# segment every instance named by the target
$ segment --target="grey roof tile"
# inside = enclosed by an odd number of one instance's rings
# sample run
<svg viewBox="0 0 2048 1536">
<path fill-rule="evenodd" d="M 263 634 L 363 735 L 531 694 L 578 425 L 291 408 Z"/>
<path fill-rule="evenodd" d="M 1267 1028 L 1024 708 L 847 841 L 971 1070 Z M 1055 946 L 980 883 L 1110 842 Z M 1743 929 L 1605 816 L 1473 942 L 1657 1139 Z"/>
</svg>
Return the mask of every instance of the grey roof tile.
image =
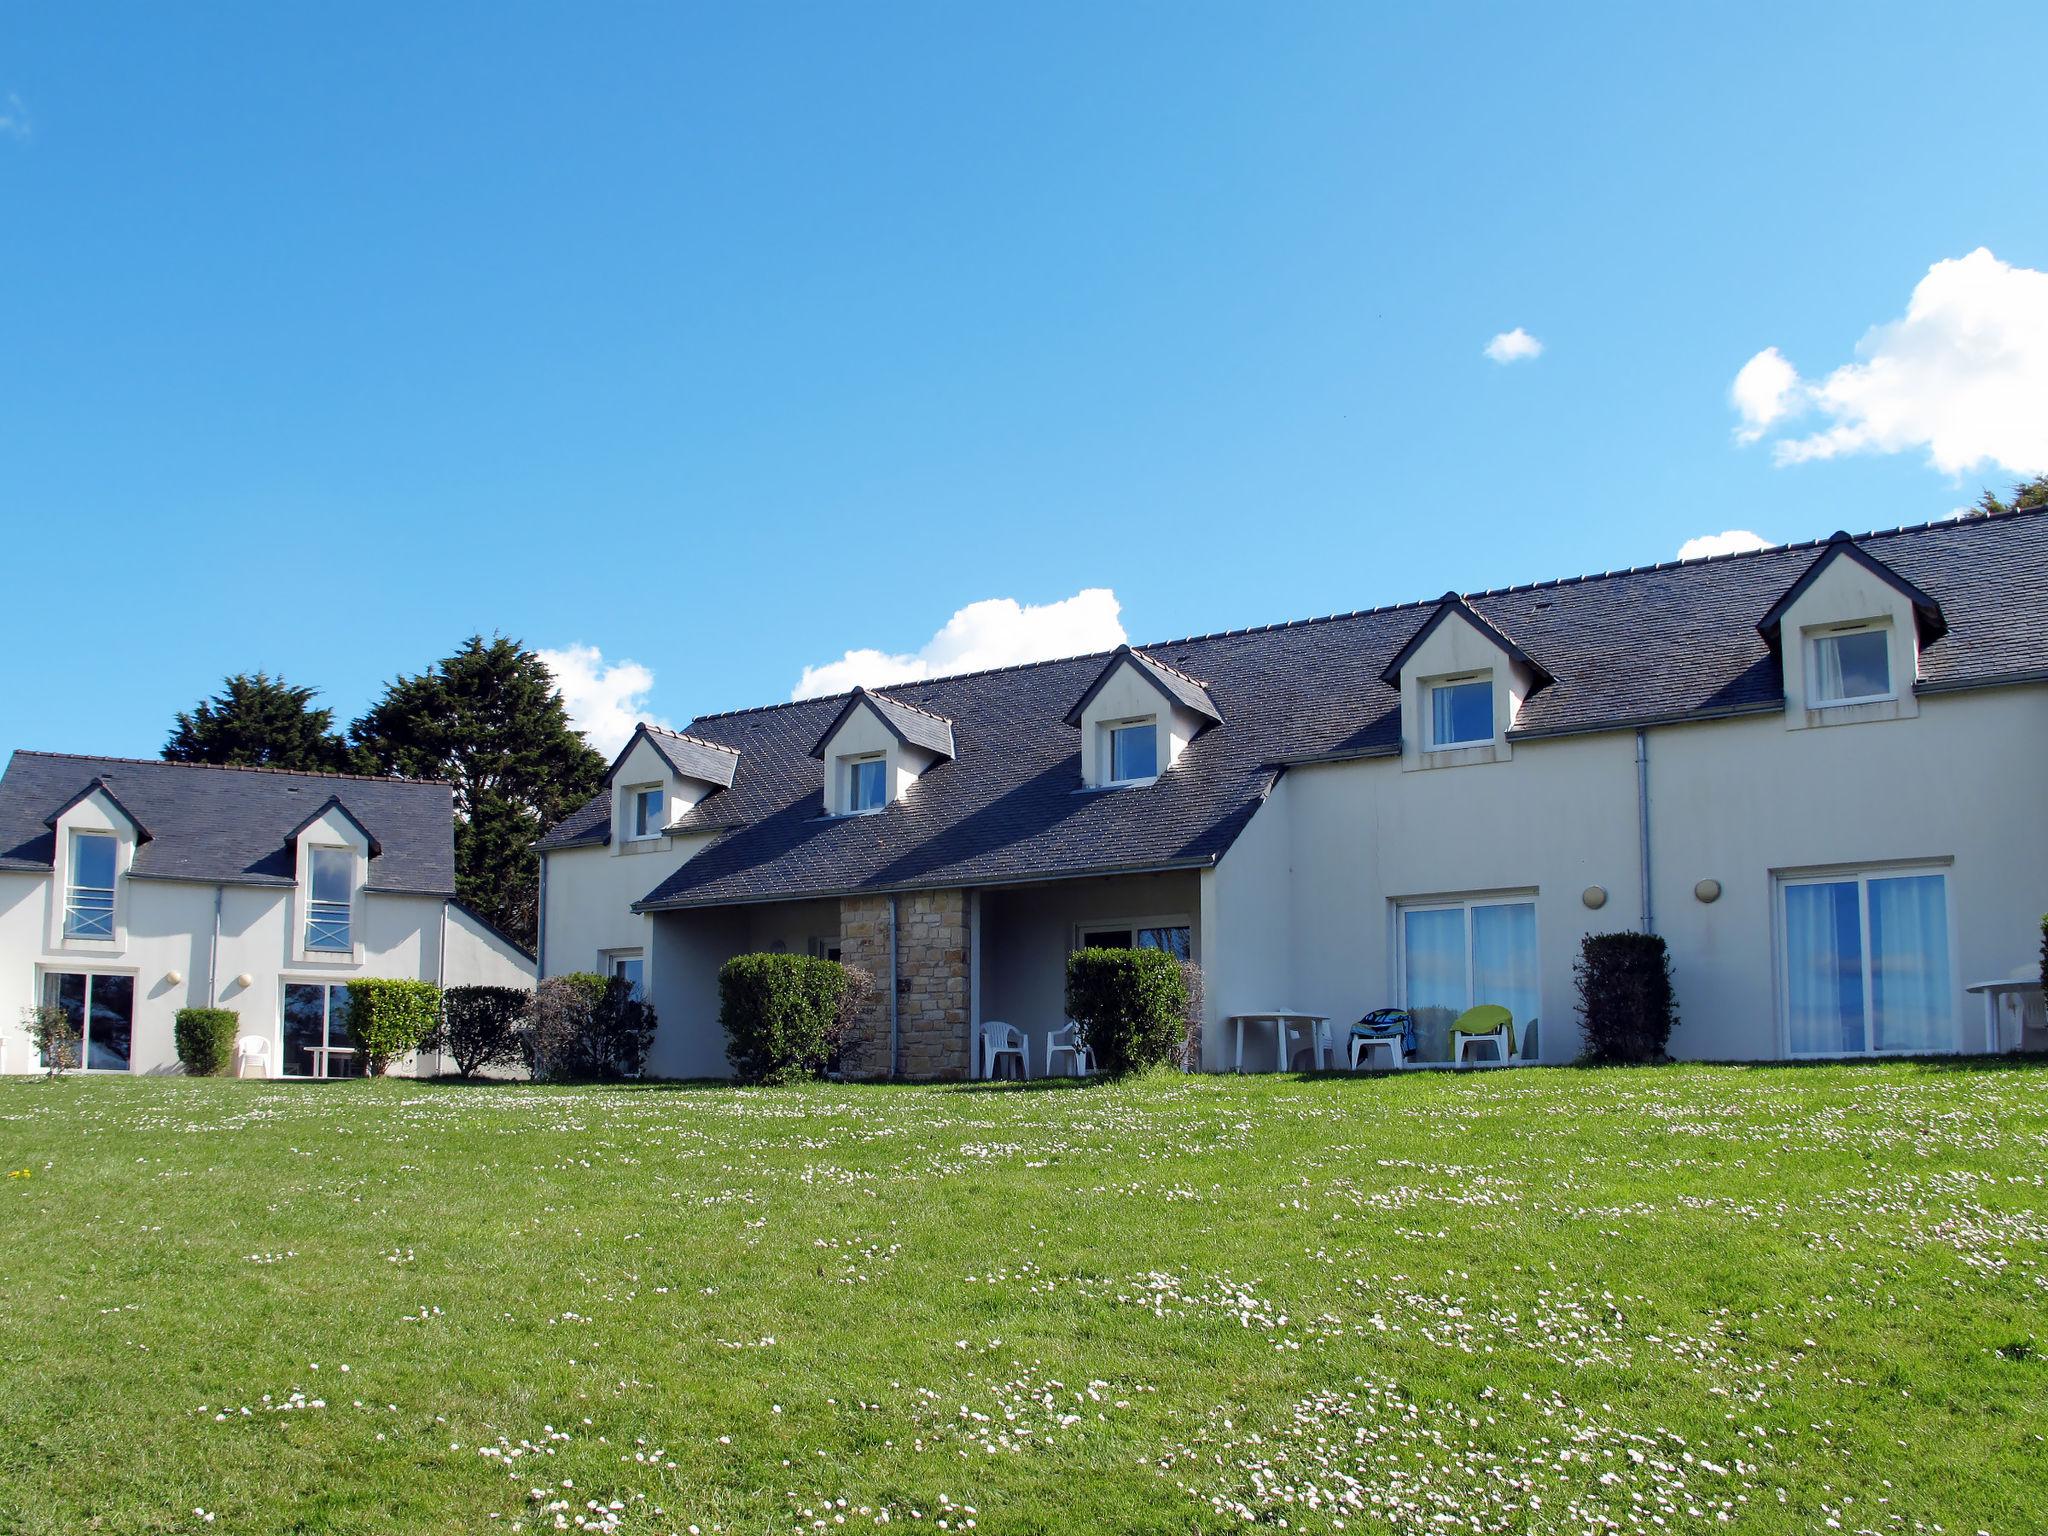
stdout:
<svg viewBox="0 0 2048 1536">
<path fill-rule="evenodd" d="M 56 838 L 46 819 L 93 781 L 100 780 L 153 836 L 136 849 L 130 872 L 137 877 L 288 886 L 294 879 L 291 844 L 295 832 L 332 799 L 379 841 L 381 851 L 370 864 L 371 889 L 452 896 L 454 890 L 453 801 L 449 784 L 333 774 L 307 774 L 17 750 L 0 779 L 0 869 L 50 870 Z"/>
<path fill-rule="evenodd" d="M 959 756 L 922 774 L 902 801 L 864 817 L 824 820 L 814 742 L 847 701 L 844 696 L 700 718 L 689 733 L 740 752 L 734 784 L 714 797 L 726 832 L 648 895 L 651 905 L 712 904 L 904 887 L 958 885 L 1209 862 L 1226 851 L 1286 762 L 1398 752 L 1398 702 L 1380 675 L 1441 600 L 1146 646 L 1153 659 L 1205 684 L 1221 723 L 1201 734 L 1151 786 L 1079 793 L 1079 740 L 1064 718 L 1111 658 L 1101 654 L 919 683 L 892 690 L 904 703 L 957 722 Z M 1773 708 L 1783 700 L 1779 661 L 1756 627 L 1824 547 L 1817 542 L 1467 595 L 1462 601 L 1543 665 L 1555 681 L 1525 702 L 1514 735 L 1524 738 Z M 1940 604 L 1949 629 L 1922 652 L 1922 690 L 2048 676 L 2048 512 L 2034 511 L 1866 535 L 1862 547 Z M 551 831 L 543 847 L 607 838 L 609 801 L 600 795 Z"/>
<path fill-rule="evenodd" d="M 830 739 L 855 709 L 866 703 L 898 740 L 924 749 L 942 758 L 950 759 L 955 756 L 953 723 L 950 719 L 862 687 L 856 687 L 819 737 L 809 755 L 822 759 Z"/>
</svg>

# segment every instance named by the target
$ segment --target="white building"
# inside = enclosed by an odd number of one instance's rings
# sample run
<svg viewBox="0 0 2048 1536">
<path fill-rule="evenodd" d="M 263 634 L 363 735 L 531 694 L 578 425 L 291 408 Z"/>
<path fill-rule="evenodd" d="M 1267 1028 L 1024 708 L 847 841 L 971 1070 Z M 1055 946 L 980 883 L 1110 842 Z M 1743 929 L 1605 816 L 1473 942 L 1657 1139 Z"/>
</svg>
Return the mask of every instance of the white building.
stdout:
<svg viewBox="0 0 2048 1536">
<path fill-rule="evenodd" d="M 1422 1060 L 1445 1058 L 1444 1023 L 1471 1003 L 1507 1005 L 1523 1059 L 1563 1063 L 1580 1052 L 1571 970 L 1585 933 L 1648 928 L 1668 940 L 1682 1013 L 1674 1054 L 1740 1060 L 2041 1047 L 2038 1001 L 1989 1020 L 1973 985 L 2035 974 L 2048 888 L 2048 512 L 2027 511 L 1475 594 L 697 719 L 679 736 L 643 728 L 613 767 L 609 789 L 544 837 L 543 974 L 602 967 L 640 976 L 663 1019 L 649 1071 L 682 1076 L 726 1071 L 716 1008 L 717 966 L 750 948 L 845 954 L 885 982 L 859 1067 L 880 1074 L 961 1076 L 982 1020 L 1012 1022 L 1035 1042 L 1061 1023 L 1065 955 L 1085 943 L 1166 947 L 1198 958 L 1207 978 L 1206 1065 L 1232 1063 L 1237 1015 L 1292 1010 L 1347 1022 L 1378 1006 L 1404 1006 L 1423 1021 Z M 1270 1025 L 1246 1061 L 1276 1060 Z"/>
<path fill-rule="evenodd" d="M 360 1070 L 346 1030 L 347 981 L 367 977 L 419 978 L 443 984 L 532 985 L 533 959 L 455 900 L 451 786 L 352 776 L 215 767 L 22 751 L 14 754 L 0 783 L 0 1072 L 40 1068 L 23 1031 L 23 1012 L 44 1001 L 64 1007 L 84 1028 L 83 1065 L 91 1071 L 165 1072 L 178 1069 L 172 1021 L 181 1007 L 221 1006 L 240 1014 L 239 1033 L 268 1039 L 272 1072 L 311 1077 L 350 1075 Z"/>
</svg>

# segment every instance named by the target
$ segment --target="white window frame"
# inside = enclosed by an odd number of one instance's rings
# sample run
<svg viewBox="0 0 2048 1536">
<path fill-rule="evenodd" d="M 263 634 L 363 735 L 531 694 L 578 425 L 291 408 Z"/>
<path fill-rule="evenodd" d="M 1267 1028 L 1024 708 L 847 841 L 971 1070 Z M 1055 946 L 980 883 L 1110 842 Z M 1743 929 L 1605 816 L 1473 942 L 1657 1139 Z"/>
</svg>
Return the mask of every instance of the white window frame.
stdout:
<svg viewBox="0 0 2048 1536">
<path fill-rule="evenodd" d="M 137 1053 L 136 1037 L 141 990 L 139 973 L 126 968 L 94 968 L 77 964 L 54 963 L 36 968 L 35 997 L 37 1007 L 49 1005 L 51 985 L 59 976 L 82 975 L 86 982 L 78 1040 L 79 1065 L 76 1070 L 104 1075 L 131 1075 L 135 1073 Z M 90 1067 L 90 1038 L 93 988 L 98 980 L 112 976 L 126 977 L 131 982 L 129 1057 L 128 1066 L 117 1068 Z"/>
<path fill-rule="evenodd" d="M 120 837 L 113 832 L 96 829 L 72 828 L 65 852 L 65 895 L 62 928 L 63 938 L 68 942 L 112 945 L 118 940 L 117 908 L 120 871 Z M 84 839 L 104 839 L 111 849 L 112 871 L 108 887 L 82 886 L 76 882 L 78 851 Z M 73 924 L 82 911 L 78 898 L 81 892 L 104 897 L 104 910 L 95 902 L 88 915 L 95 920 L 104 918 L 105 932 L 81 932 Z"/>
<path fill-rule="evenodd" d="M 307 845 L 306 898 L 306 914 L 304 928 L 304 950 L 307 956 L 353 955 L 356 947 L 356 936 L 353 922 L 353 904 L 355 880 L 355 851 L 345 845 Z M 340 903 L 315 899 L 316 867 L 323 855 L 337 856 L 348 862 L 349 900 Z M 323 925 L 331 927 L 336 920 L 333 912 L 339 908 L 343 942 L 339 945 L 314 943 L 316 927 Z"/>
<path fill-rule="evenodd" d="M 840 759 L 844 786 L 844 815 L 871 815 L 882 811 L 889 803 L 889 777 L 886 752 L 850 754 Z M 881 764 L 881 798 L 875 805 L 863 806 L 857 804 L 860 769 L 867 764 Z"/>
<path fill-rule="evenodd" d="M 637 964 L 640 968 L 640 980 L 635 985 L 635 996 L 645 998 L 645 951 L 638 948 L 605 952 L 603 958 L 605 975 L 609 978 L 618 977 L 623 974 L 620 966 L 629 962 Z"/>
<path fill-rule="evenodd" d="M 1099 725 L 1102 781 L 1105 787 L 1141 786 L 1155 782 L 1158 776 L 1161 757 L 1158 742 L 1159 719 L 1156 715 L 1104 721 Z M 1116 739 L 1119 732 L 1145 729 L 1152 733 L 1154 746 L 1154 771 L 1150 774 L 1118 778 L 1116 770 Z"/>
<path fill-rule="evenodd" d="M 633 842 L 658 840 L 663 835 L 668 817 L 666 789 L 660 784 L 631 785 L 626 792 L 626 806 L 630 829 L 625 839 Z M 648 795 L 658 796 L 661 802 L 659 813 L 643 831 L 642 815 L 646 799 Z"/>
<path fill-rule="evenodd" d="M 1891 641 L 1892 626 L 1889 621 L 1879 619 L 1815 626 L 1804 633 L 1808 703 L 1810 707 L 1828 709 L 1891 701 L 1900 697 Z M 1821 672 L 1819 657 L 1822 646 L 1827 642 L 1860 633 L 1879 633 L 1885 638 L 1885 660 L 1888 688 L 1879 693 L 1831 698 L 1822 697 L 1817 688 Z"/>
<path fill-rule="evenodd" d="M 1461 750 L 1495 745 L 1499 735 L 1498 701 L 1494 693 L 1492 671 L 1486 670 L 1429 678 L 1422 684 L 1425 704 L 1427 750 L 1432 752 Z M 1470 686 L 1474 684 L 1484 684 L 1488 691 L 1489 733 L 1481 737 L 1444 741 L 1436 739 L 1435 695 L 1438 689 Z"/>
<path fill-rule="evenodd" d="M 278 1074 L 281 1079 L 300 1082 L 343 1080 L 349 1075 L 362 1076 L 367 1074 L 367 1062 L 362 1073 L 344 1075 L 338 1079 L 327 1070 L 330 1056 L 341 1055 L 361 1059 L 361 1052 L 354 1047 L 335 1047 L 328 1044 L 332 1033 L 332 1004 L 334 990 L 346 991 L 347 983 L 337 981 L 331 976 L 298 976 L 280 975 L 277 994 L 279 1005 L 274 1046 Z M 287 991 L 292 986 L 319 987 L 322 991 L 321 1045 L 314 1050 L 319 1071 L 311 1075 L 288 1074 L 285 1070 L 286 1053 L 285 1032 Z"/>
<path fill-rule="evenodd" d="M 1183 928 L 1189 932 L 1190 958 L 1196 953 L 1196 926 L 1187 914 L 1166 914 L 1128 918 L 1117 916 L 1074 922 L 1069 940 L 1070 952 L 1077 952 L 1084 947 L 1084 937 L 1087 933 L 1110 929 L 1129 929 L 1134 945 L 1141 930 Z"/>
<path fill-rule="evenodd" d="M 1777 993 L 1778 1041 L 1781 1056 L 1788 1060 L 1856 1060 L 1960 1053 L 1963 1034 L 1956 1010 L 1957 944 L 1952 863 L 1944 861 L 1906 862 L 1777 872 L 1773 881 L 1773 915 L 1774 979 Z M 1948 974 L 1950 981 L 1950 1043 L 1946 1047 L 1875 1050 L 1868 1044 L 1876 1035 L 1868 886 L 1871 880 L 1929 874 L 1942 876 Z M 1796 1052 L 1792 1049 L 1790 963 L 1785 892 L 1790 886 L 1840 884 L 1854 880 L 1857 886 L 1865 1047 L 1862 1051 Z"/>
<path fill-rule="evenodd" d="M 1473 951 L 1473 910 L 1484 907 L 1528 905 L 1535 921 L 1534 946 L 1537 961 L 1538 1013 L 1535 1017 L 1540 1026 L 1542 1014 L 1542 922 L 1539 892 L 1535 887 L 1515 890 L 1482 892 L 1464 896 L 1434 896 L 1393 903 L 1394 947 L 1394 971 L 1400 1008 L 1412 1006 L 1407 994 L 1406 937 L 1406 915 L 1412 912 L 1459 911 L 1464 915 L 1464 991 L 1467 1010 L 1474 1006 Z M 1518 1047 L 1522 1043 L 1528 1020 L 1518 1018 L 1514 1022 Z"/>
</svg>

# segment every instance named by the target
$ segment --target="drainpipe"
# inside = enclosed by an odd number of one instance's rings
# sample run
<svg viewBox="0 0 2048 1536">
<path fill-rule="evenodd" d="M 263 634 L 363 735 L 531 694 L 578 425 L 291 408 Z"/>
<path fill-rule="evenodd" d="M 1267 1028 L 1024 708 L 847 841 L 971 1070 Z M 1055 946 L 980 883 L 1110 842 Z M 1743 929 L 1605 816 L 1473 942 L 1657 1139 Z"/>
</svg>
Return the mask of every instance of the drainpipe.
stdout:
<svg viewBox="0 0 2048 1536">
<path fill-rule="evenodd" d="M 1639 855 L 1641 894 L 1641 920 L 1644 933 L 1655 933 L 1652 885 L 1651 824 L 1649 781 L 1649 762 L 1646 728 L 1638 727 L 1635 732 L 1637 782 Z"/>
<path fill-rule="evenodd" d="M 224 888 L 217 885 L 215 895 L 212 935 L 209 951 L 206 997 L 208 1007 L 218 1007 L 219 1001 L 217 974 Z"/>
<path fill-rule="evenodd" d="M 535 952 L 537 982 L 546 977 L 545 962 L 545 931 L 547 884 L 547 856 L 543 852 L 539 857 L 537 896 Z"/>
<path fill-rule="evenodd" d="M 892 893 L 889 899 L 889 923 L 888 927 L 890 960 L 889 971 L 890 1031 L 890 1078 L 895 1079 L 899 1074 L 899 1017 L 897 928 L 898 924 L 898 896 Z"/>
</svg>

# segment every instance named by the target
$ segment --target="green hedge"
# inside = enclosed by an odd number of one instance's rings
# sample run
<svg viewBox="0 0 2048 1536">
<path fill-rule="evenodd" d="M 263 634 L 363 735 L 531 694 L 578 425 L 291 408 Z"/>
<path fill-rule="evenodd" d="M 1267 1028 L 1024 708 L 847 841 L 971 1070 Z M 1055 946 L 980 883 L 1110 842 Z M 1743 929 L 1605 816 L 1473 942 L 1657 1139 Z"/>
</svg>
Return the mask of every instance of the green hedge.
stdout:
<svg viewBox="0 0 2048 1536">
<path fill-rule="evenodd" d="M 521 1033 L 531 1011 L 533 992 L 527 988 L 477 985 L 447 988 L 442 999 L 442 1023 L 432 1044 L 455 1061 L 458 1072 L 467 1079 L 486 1067 L 516 1064 L 523 1056 Z"/>
<path fill-rule="evenodd" d="M 174 1032 L 177 1055 L 188 1076 L 218 1075 L 230 1067 L 239 1025 L 239 1015 L 235 1010 L 223 1008 L 184 1008 L 175 1013 Z"/>
<path fill-rule="evenodd" d="M 441 988 L 432 983 L 418 980 L 376 978 L 349 981 L 349 1029 L 363 1057 L 367 1075 L 382 1076 L 393 1062 L 401 1060 L 434 1039 L 440 1025 Z"/>
<path fill-rule="evenodd" d="M 727 1056 L 739 1077 L 747 1082 L 781 1082 L 823 1075 L 829 1065 L 835 1034 L 835 1019 L 845 977 L 839 964 L 829 960 L 789 954 L 752 954 L 735 957 L 724 965 L 719 974 L 720 1020 L 728 1039 Z"/>
<path fill-rule="evenodd" d="M 1574 973 L 1586 1060 L 1597 1063 L 1646 1063 L 1666 1060 L 1666 1048 L 1678 1014 L 1666 941 L 1658 935 L 1626 931 L 1584 936 Z"/>
<path fill-rule="evenodd" d="M 1179 962 L 1173 955 L 1154 949 L 1090 948 L 1069 955 L 1066 982 L 1066 1012 L 1093 1053 L 1097 1068 L 1117 1076 L 1176 1060 L 1187 1033 L 1188 986 Z"/>
</svg>

